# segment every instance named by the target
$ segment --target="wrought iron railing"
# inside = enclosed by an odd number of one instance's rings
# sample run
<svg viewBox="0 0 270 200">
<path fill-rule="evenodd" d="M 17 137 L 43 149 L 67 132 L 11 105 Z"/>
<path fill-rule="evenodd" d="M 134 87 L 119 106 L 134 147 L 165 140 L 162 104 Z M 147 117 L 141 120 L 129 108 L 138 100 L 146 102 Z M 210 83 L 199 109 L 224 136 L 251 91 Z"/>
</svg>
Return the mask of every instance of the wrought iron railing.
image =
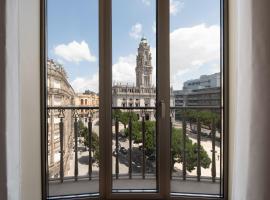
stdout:
<svg viewBox="0 0 270 200">
<path fill-rule="evenodd" d="M 139 173 L 133 172 L 133 149 L 132 142 L 134 142 L 133 135 L 133 122 L 132 115 L 130 114 L 128 117 L 128 128 L 127 130 L 128 134 L 127 139 L 128 137 L 128 152 L 127 150 L 128 157 L 127 155 L 128 163 L 128 174 L 119 173 L 119 158 L 120 154 L 119 149 L 120 145 L 119 144 L 119 134 L 120 136 L 119 126 L 120 120 L 118 116 L 113 116 L 114 121 L 113 125 L 115 128 L 114 135 L 115 133 L 115 170 L 114 175 L 115 179 L 119 179 L 120 174 L 122 177 L 127 175 L 129 179 L 132 179 L 134 175 L 137 178 L 141 177 L 142 179 L 146 179 L 146 177 L 155 177 L 155 173 L 147 173 L 146 170 L 146 156 L 147 158 L 146 151 L 146 130 L 145 126 L 146 120 L 146 116 L 148 116 L 148 120 L 155 119 L 156 113 L 156 108 L 154 107 L 112 107 L 113 111 L 117 111 L 118 110 L 123 112 L 126 113 L 133 113 L 138 116 L 138 120 L 141 126 L 141 143 L 140 148 L 141 156 L 140 154 L 141 160 L 141 164 L 137 164 L 141 166 L 141 173 Z M 155 132 L 154 135 L 155 137 Z"/>
<path fill-rule="evenodd" d="M 72 179 L 76 181 L 83 179 L 87 179 L 90 180 L 98 178 L 98 174 L 93 174 L 93 149 L 92 145 L 93 127 L 93 119 L 98 119 L 98 107 L 76 106 L 64 106 L 59 107 L 48 107 L 48 132 L 51 131 L 50 127 L 49 118 L 59 118 L 60 150 L 60 161 L 56 163 L 59 165 L 59 174 L 55 177 L 49 177 L 49 181 L 59 181 L 62 183 L 66 180 Z M 193 112 L 193 114 L 200 111 L 209 111 L 220 116 L 221 110 L 222 108 L 218 106 L 194 106 L 190 107 L 171 107 L 170 130 L 171 139 L 175 121 L 182 125 L 182 139 L 183 143 L 181 151 L 181 155 L 182 171 L 181 175 L 174 175 L 172 166 L 171 171 L 171 179 L 180 179 L 184 181 L 188 179 L 193 180 L 201 181 L 205 179 L 209 179 L 215 182 L 221 179 L 216 174 L 216 147 L 217 143 L 220 143 L 221 135 L 220 133 L 219 139 L 216 135 L 217 130 L 216 119 L 211 119 L 211 122 L 206 125 L 210 127 L 210 133 L 206 138 L 212 142 L 211 171 L 211 176 L 203 177 L 201 173 L 201 148 L 202 150 L 201 141 L 205 137 L 202 133 L 202 126 L 206 126 L 202 119 L 198 116 L 195 120 L 188 115 L 189 110 Z M 140 173 L 136 172 L 133 172 L 134 163 L 133 156 L 133 145 L 134 141 L 133 136 L 133 123 L 132 115 L 129 115 L 126 130 L 120 129 L 120 125 L 123 125 L 119 116 L 113 116 L 113 123 L 114 128 L 113 132 L 114 136 L 115 162 L 113 177 L 116 179 L 121 179 L 121 177 L 136 178 L 146 179 L 150 177 L 156 177 L 155 170 L 147 172 L 147 161 L 150 160 L 150 155 L 147 155 L 146 140 L 146 121 L 151 120 L 151 117 L 146 119 L 146 114 L 150 112 L 152 116 L 152 119 L 156 117 L 156 107 L 112 107 L 113 111 L 120 110 L 129 113 L 133 112 L 138 114 L 139 119 L 137 120 L 141 128 L 141 141 L 139 146 L 141 163 L 136 165 L 140 165 L 141 170 Z M 87 175 L 79 176 L 78 153 L 79 122 L 81 118 L 87 129 L 88 139 L 88 170 Z M 196 152 L 196 176 L 188 175 L 187 165 L 188 161 L 187 154 L 187 142 L 190 133 L 197 137 L 196 138 L 197 147 Z M 119 169 L 120 164 L 120 138 L 123 134 L 124 130 L 127 134 L 126 138 L 128 146 L 125 150 L 126 156 L 125 157 L 128 170 L 127 174 L 121 173 Z M 72 150 L 74 148 L 74 175 L 72 176 L 65 175 L 65 155 Z M 196 127 L 195 134 L 191 133 L 192 130 L 188 130 L 187 125 L 188 122 Z M 72 134 L 66 142 L 65 131 Z M 156 156 L 154 152 L 154 157 L 152 161 L 156 162 Z M 70 123 L 69 127 L 65 126 Z M 154 132 L 154 137 L 156 140 L 155 133 Z M 68 127 L 72 130 L 67 130 Z"/>
<path fill-rule="evenodd" d="M 183 146 L 181 150 L 182 152 L 182 174 L 178 177 L 173 177 L 171 169 L 171 178 L 179 178 L 183 180 L 187 180 L 187 178 L 192 179 L 196 178 L 198 182 L 202 179 L 212 179 L 212 182 L 220 181 L 220 177 L 217 177 L 216 160 L 216 152 L 217 154 L 216 147 L 218 142 L 221 146 L 221 138 L 222 134 L 220 133 L 218 139 L 216 135 L 217 129 L 217 121 L 221 122 L 222 118 L 221 115 L 222 111 L 222 107 L 218 106 L 190 106 L 186 107 L 171 107 L 170 128 L 170 136 L 172 139 L 173 116 L 175 119 L 176 111 L 181 111 L 181 118 L 183 134 L 182 135 L 183 142 Z M 201 158 L 202 144 L 201 146 L 202 137 L 206 137 L 202 135 L 202 126 L 204 123 L 202 119 L 203 117 L 199 116 L 200 111 L 208 112 L 217 115 L 208 117 L 208 125 L 210 128 L 210 133 L 208 139 L 210 139 L 212 147 L 211 152 L 211 177 L 202 177 L 201 170 L 202 166 L 201 165 Z M 196 154 L 197 159 L 196 162 L 196 176 L 187 175 L 187 150 L 186 145 L 188 137 L 187 134 L 188 130 L 187 127 L 187 121 L 189 120 L 191 124 L 196 125 L 196 132 L 195 130 L 196 137 L 196 141 L 197 145 Z M 192 117 L 187 115 L 191 110 L 194 116 Z M 222 128 L 220 123 L 219 131 L 222 132 Z M 196 118 L 194 121 L 195 116 Z"/>
<path fill-rule="evenodd" d="M 82 107 L 64 106 L 66 107 L 60 106 L 62 107 L 48 107 L 48 123 L 47 127 L 48 132 L 53 131 L 50 127 L 49 118 L 56 117 L 60 119 L 59 125 L 60 143 L 60 160 L 57 164 L 59 165 L 59 175 L 56 177 L 49 177 L 49 181 L 58 181 L 62 182 L 65 180 L 73 179 L 76 181 L 79 179 L 87 179 L 91 180 L 93 178 L 92 169 L 93 165 L 92 160 L 93 162 L 92 151 L 93 151 L 92 146 L 92 119 L 96 112 L 98 112 L 99 107 Z M 79 176 L 78 161 L 78 147 L 79 125 L 79 119 L 83 119 L 81 118 L 87 119 L 87 128 L 89 141 L 88 144 L 88 150 L 89 154 L 88 161 L 88 174 L 83 176 Z M 74 140 L 72 145 L 66 145 L 66 150 L 70 150 L 74 149 L 74 176 L 65 176 L 64 161 L 65 152 L 64 147 L 64 137 L 66 133 L 64 131 L 65 124 L 71 124 L 67 128 L 72 129 L 66 132 L 73 133 L 73 137 L 70 137 Z M 80 113 L 81 110 L 87 110 L 88 112 L 87 118 L 84 113 Z M 64 115 L 70 110 L 69 116 Z M 50 172 L 50 167 L 49 170 Z"/>
</svg>

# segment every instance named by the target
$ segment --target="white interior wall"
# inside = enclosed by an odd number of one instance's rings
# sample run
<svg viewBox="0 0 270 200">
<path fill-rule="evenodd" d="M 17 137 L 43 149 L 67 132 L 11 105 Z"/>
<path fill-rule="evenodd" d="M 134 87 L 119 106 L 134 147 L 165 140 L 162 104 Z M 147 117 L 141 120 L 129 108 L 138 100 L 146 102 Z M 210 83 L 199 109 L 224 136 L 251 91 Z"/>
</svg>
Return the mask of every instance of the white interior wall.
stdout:
<svg viewBox="0 0 270 200">
<path fill-rule="evenodd" d="M 19 30 L 18 26 L 19 22 L 19 11 L 18 13 L 19 6 L 17 0 L 7 0 L 6 3 L 6 47 L 7 45 L 6 54 L 6 136 L 7 146 L 6 144 L 7 152 L 7 176 L 8 196 L 8 200 L 16 200 L 20 199 L 21 171 L 21 164 L 20 149 L 21 145 L 20 140 L 21 136 L 20 127 L 20 113 L 19 106 L 20 102 L 19 77 L 19 43 Z"/>
<path fill-rule="evenodd" d="M 21 119 L 21 194 L 22 200 L 34 200 L 41 199 L 41 153 L 40 108 L 40 16 L 40 7 L 39 0 L 24 0 L 20 2 L 19 18 L 20 22 L 19 24 L 20 36 L 19 42 L 20 52 L 20 95 L 21 99 L 20 103 Z"/>
<path fill-rule="evenodd" d="M 7 95 L 6 93 L 7 111 L 6 115 L 7 123 L 7 159 L 8 200 L 36 200 L 41 199 L 41 184 L 40 135 L 40 102 L 39 98 L 40 94 L 39 89 L 40 81 L 39 67 L 40 69 L 39 58 L 39 0 L 26 0 L 22 1 L 16 0 L 7 0 L 7 31 L 7 59 L 6 72 L 7 82 L 6 87 Z"/>
</svg>

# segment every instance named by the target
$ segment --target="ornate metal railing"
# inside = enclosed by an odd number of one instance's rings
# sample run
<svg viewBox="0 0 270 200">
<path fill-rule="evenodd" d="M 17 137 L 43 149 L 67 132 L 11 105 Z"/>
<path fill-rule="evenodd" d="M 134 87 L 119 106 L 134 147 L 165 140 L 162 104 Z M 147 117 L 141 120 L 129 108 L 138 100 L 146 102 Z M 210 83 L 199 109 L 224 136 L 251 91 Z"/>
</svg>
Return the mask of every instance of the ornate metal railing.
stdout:
<svg viewBox="0 0 270 200">
<path fill-rule="evenodd" d="M 180 114 L 176 111 L 180 111 L 181 116 L 182 132 L 183 132 L 182 137 L 183 143 L 181 151 L 182 151 L 182 174 L 178 177 L 172 175 L 172 167 L 171 174 L 171 179 L 175 178 L 179 178 L 183 180 L 187 180 L 187 178 L 192 179 L 196 178 L 198 182 L 202 179 L 212 179 L 212 182 L 220 181 L 220 177 L 217 177 L 216 158 L 216 153 L 217 153 L 216 149 L 217 143 L 221 145 L 222 130 L 221 123 L 222 118 L 221 115 L 222 111 L 222 107 L 218 106 L 189 106 L 187 107 L 171 107 L 170 128 L 170 137 L 172 138 L 173 121 L 177 120 L 175 115 Z M 192 175 L 187 175 L 187 148 L 186 146 L 188 138 L 188 133 L 191 134 L 195 131 L 195 137 L 197 145 L 196 154 L 196 176 Z M 201 146 L 202 137 L 206 138 L 211 141 L 211 147 L 212 145 L 211 154 L 211 176 L 206 177 L 202 177 L 201 169 L 202 167 L 201 161 L 201 157 L 202 145 Z M 205 125 L 205 120 L 209 129 L 209 133 L 206 137 L 202 135 L 202 125 L 206 126 Z M 196 130 L 194 131 L 187 129 L 187 121 L 191 122 L 190 123 L 190 127 L 192 125 L 196 125 Z M 219 137 L 216 136 L 217 128 L 217 123 L 220 123 L 219 132 Z M 201 111 L 208 113 L 208 116 L 200 116 Z M 193 112 L 191 115 L 190 117 L 189 112 Z"/>
<path fill-rule="evenodd" d="M 53 164 L 58 166 L 59 171 L 55 177 L 49 177 L 49 181 L 58 181 L 63 182 L 70 179 L 77 181 L 82 179 L 86 179 L 90 180 L 98 178 L 98 173 L 93 174 L 93 128 L 93 120 L 98 120 L 98 107 L 90 107 L 84 106 L 76 107 L 68 106 L 62 107 L 48 107 L 48 133 L 52 134 L 52 118 L 57 119 L 60 142 L 59 148 L 60 160 Z M 171 107 L 170 130 L 170 137 L 172 138 L 173 130 L 176 122 L 182 126 L 182 132 L 181 161 L 182 165 L 181 174 L 174 175 L 174 165 L 171 169 L 171 178 L 174 179 L 188 180 L 186 179 L 201 181 L 205 179 L 209 179 L 215 182 L 221 179 L 217 177 L 216 160 L 216 145 L 220 145 L 221 133 L 217 138 L 217 122 L 214 117 L 206 123 L 203 118 L 195 114 L 201 111 L 208 111 L 219 116 L 222 108 L 215 106 L 195 106 L 191 107 Z M 112 124 L 113 128 L 114 152 L 112 152 L 115 158 L 113 178 L 117 179 L 126 178 L 139 178 L 144 179 L 156 177 L 155 169 L 157 165 L 156 160 L 156 151 L 150 155 L 147 152 L 147 139 L 148 135 L 146 128 L 147 121 L 155 121 L 156 111 L 156 107 L 113 107 L 113 112 L 118 110 L 124 113 L 130 113 L 125 120 L 120 118 L 122 117 L 113 114 Z M 80 135 L 79 128 L 81 121 L 87 129 L 88 145 L 88 171 L 86 175 L 79 175 L 79 154 L 78 139 Z M 201 170 L 202 166 L 201 153 L 202 147 L 201 143 L 202 139 L 210 141 L 212 145 L 211 156 L 211 176 L 202 176 Z M 197 147 L 196 152 L 196 175 L 190 175 L 187 168 L 188 160 L 187 142 L 191 136 L 196 139 Z M 134 159 L 135 155 L 134 148 L 134 114 L 138 116 L 137 122 L 140 126 L 141 141 L 137 144 L 140 154 L 139 163 Z M 66 166 L 68 162 L 64 159 L 67 157 L 71 158 L 74 153 L 74 158 L 72 161 L 74 165 L 74 175 L 66 175 L 67 171 Z M 120 172 L 120 166 L 123 159 L 128 170 L 127 174 Z M 152 167 L 153 169 L 147 171 L 149 162 L 156 163 Z M 121 138 L 124 137 L 126 147 L 121 148 Z M 202 127 L 208 130 L 209 134 L 202 134 Z M 195 130 L 188 129 L 187 123 L 195 127 Z M 126 129 L 123 128 L 123 121 L 126 120 Z M 153 137 L 156 141 L 156 128 Z M 135 167 L 140 168 L 139 172 L 133 169 Z M 189 112 L 192 112 L 193 116 L 191 117 Z M 154 141 L 155 148 L 158 148 L 155 143 Z M 123 158 L 123 151 L 125 155 Z M 69 157 L 65 155 L 70 154 Z"/>
<path fill-rule="evenodd" d="M 146 147 L 146 121 L 155 121 L 156 113 L 156 107 L 113 107 L 113 111 L 120 111 L 128 114 L 127 127 L 126 131 L 128 134 L 126 137 L 128 141 L 127 157 L 128 161 L 128 174 L 119 173 L 119 161 L 120 153 L 119 146 L 120 148 L 119 137 L 120 133 L 119 129 L 119 125 L 121 120 L 119 116 L 113 116 L 113 125 L 115 128 L 114 135 L 115 133 L 115 168 L 114 175 L 115 179 L 119 179 L 119 176 L 123 177 L 127 176 L 131 180 L 134 176 L 137 178 L 141 177 L 142 179 L 146 179 L 146 177 L 150 178 L 154 178 L 156 176 L 155 172 L 147 173 L 146 160 L 147 162 Z M 134 138 L 133 140 L 134 132 L 133 123 L 134 117 L 131 113 L 135 114 L 137 116 L 137 120 L 141 126 L 140 132 L 141 130 L 141 145 L 139 146 L 140 152 L 140 164 L 136 164 L 141 168 L 140 172 L 133 172 L 134 159 L 132 159 L 134 153 L 133 148 Z M 156 131 L 154 130 L 153 137 L 156 138 Z M 154 151 L 152 156 L 156 157 L 155 153 Z M 155 161 L 157 159 L 154 159 L 154 163 Z M 155 169 L 152 170 L 155 171 Z"/>
<path fill-rule="evenodd" d="M 48 123 L 47 127 L 48 133 L 53 134 L 52 126 L 50 122 L 50 118 L 56 118 L 60 119 L 59 124 L 60 148 L 59 152 L 60 154 L 60 158 L 59 162 L 53 163 L 59 166 L 59 173 L 54 177 L 49 177 L 49 181 L 58 181 L 62 182 L 65 180 L 73 179 L 76 181 L 79 179 L 87 179 L 91 180 L 93 177 L 97 179 L 98 175 L 93 175 L 92 171 L 93 163 L 93 159 L 92 154 L 93 150 L 92 145 L 92 120 L 98 113 L 99 107 L 74 107 L 68 106 L 64 107 L 60 107 L 48 107 Z M 78 159 L 78 151 L 79 153 L 78 147 L 79 127 L 79 123 L 80 119 L 82 123 L 87 124 L 88 138 L 89 138 L 88 145 L 88 174 L 83 176 L 79 176 Z M 65 176 L 65 170 L 64 166 L 65 160 L 65 156 L 68 152 L 70 154 L 74 148 L 74 176 Z M 87 110 L 88 114 L 89 115 L 85 115 L 85 112 L 81 113 L 81 110 Z M 69 141 L 65 143 L 65 136 L 73 139 L 68 139 Z M 50 166 L 49 168 L 49 175 L 50 173 Z M 52 144 L 52 142 L 49 143 Z"/>
</svg>

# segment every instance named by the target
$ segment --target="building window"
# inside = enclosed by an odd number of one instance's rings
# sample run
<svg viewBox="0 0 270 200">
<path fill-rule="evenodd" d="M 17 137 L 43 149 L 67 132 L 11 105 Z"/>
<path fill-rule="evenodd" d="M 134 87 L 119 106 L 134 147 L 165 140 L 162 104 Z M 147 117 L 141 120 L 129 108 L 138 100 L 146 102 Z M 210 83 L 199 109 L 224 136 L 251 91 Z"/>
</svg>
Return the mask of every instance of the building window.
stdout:
<svg viewBox="0 0 270 200">
<path fill-rule="evenodd" d="M 223 199 L 226 194 L 227 173 L 223 167 L 228 165 L 225 154 L 227 150 L 226 113 L 225 88 L 226 84 L 223 47 L 225 28 L 222 23 L 224 10 L 223 1 L 215 0 L 206 0 L 202 2 L 192 2 L 163 0 L 133 1 L 119 0 L 67 1 L 42 0 L 46 8 L 44 16 L 44 43 L 49 48 L 43 56 L 47 74 L 42 75 L 52 82 L 53 89 L 44 81 L 43 88 L 46 99 L 43 124 L 46 137 L 43 142 L 47 144 L 43 150 L 47 165 L 43 167 L 44 178 L 43 199 L 83 198 L 92 199 L 99 197 L 106 199 L 159 199 L 164 196 L 168 199 L 182 199 L 186 197 L 199 199 Z M 186 9 L 183 13 L 180 9 Z"/>
<path fill-rule="evenodd" d="M 61 87 L 61 81 L 56 79 L 55 78 L 53 87 L 57 89 L 60 89 Z"/>
</svg>

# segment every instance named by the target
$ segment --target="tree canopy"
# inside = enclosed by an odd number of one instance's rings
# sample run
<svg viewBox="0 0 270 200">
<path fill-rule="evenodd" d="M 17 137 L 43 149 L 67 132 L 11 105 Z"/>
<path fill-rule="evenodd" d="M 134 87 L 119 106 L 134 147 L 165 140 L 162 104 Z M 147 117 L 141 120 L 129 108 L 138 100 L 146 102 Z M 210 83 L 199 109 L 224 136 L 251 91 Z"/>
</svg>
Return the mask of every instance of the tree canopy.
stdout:
<svg viewBox="0 0 270 200">
<path fill-rule="evenodd" d="M 172 139 L 171 143 L 172 163 L 172 167 L 176 163 L 183 163 L 184 144 L 183 135 L 182 129 L 172 128 Z M 154 152 L 156 147 L 155 142 L 155 125 L 156 123 L 152 121 L 145 121 L 145 141 L 146 155 L 150 155 Z M 193 170 L 194 170 L 197 165 L 197 143 L 192 143 L 192 142 L 187 136 L 186 139 L 186 162 L 187 170 L 191 172 Z M 140 121 L 136 121 L 132 123 L 132 138 L 134 141 L 134 143 L 142 143 L 142 122 Z M 201 145 L 200 157 L 201 159 L 201 165 L 203 168 L 207 168 L 210 166 L 211 160 L 208 155 L 207 153 Z M 128 127 L 125 131 L 125 132 L 128 137 L 129 131 Z"/>
<path fill-rule="evenodd" d="M 100 156 L 99 142 L 99 138 L 97 134 L 94 132 L 92 132 L 92 138 L 91 136 L 92 141 L 91 144 L 92 142 L 91 148 L 93 152 L 93 157 L 96 161 L 98 165 L 99 164 Z M 84 145 L 87 147 L 89 147 L 89 141 L 88 128 L 84 126 L 79 126 L 79 132 L 81 137 L 84 137 Z"/>
</svg>

